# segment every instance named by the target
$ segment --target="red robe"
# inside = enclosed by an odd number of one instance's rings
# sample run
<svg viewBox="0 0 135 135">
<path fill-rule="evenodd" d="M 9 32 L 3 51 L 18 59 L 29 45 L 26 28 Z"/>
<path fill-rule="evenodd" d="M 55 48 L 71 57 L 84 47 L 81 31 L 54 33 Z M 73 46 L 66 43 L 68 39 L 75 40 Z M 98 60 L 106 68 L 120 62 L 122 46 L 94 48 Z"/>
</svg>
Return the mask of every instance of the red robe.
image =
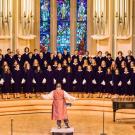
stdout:
<svg viewBox="0 0 135 135">
<path fill-rule="evenodd" d="M 64 96 L 64 91 L 62 90 L 54 90 L 53 93 L 53 97 L 52 112 L 52 120 L 61 120 L 68 119 L 67 112 L 66 104 L 66 100 Z"/>
</svg>

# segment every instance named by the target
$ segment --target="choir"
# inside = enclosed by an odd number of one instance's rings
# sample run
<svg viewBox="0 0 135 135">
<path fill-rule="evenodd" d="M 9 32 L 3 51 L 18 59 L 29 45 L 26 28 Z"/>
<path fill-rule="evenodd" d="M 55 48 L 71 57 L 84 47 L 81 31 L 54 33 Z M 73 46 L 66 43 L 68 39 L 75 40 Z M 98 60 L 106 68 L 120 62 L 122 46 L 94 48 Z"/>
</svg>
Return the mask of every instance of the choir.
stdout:
<svg viewBox="0 0 135 135">
<path fill-rule="evenodd" d="M 63 89 L 68 92 L 72 92 L 87 93 L 88 97 L 92 97 L 94 93 L 98 93 L 98 97 L 102 97 L 104 93 L 109 99 L 111 96 L 116 94 L 122 96 L 135 96 L 135 59 L 133 56 L 131 51 L 128 51 L 128 54 L 125 58 L 120 50 L 116 59 L 114 60 L 109 52 L 106 52 L 104 57 L 100 50 L 95 57 L 91 57 L 88 51 L 86 51 L 85 55 L 80 55 L 76 49 L 73 55 L 69 54 L 65 48 L 63 53 L 58 53 L 54 54 L 47 51 L 49 50 L 45 46 L 45 50 L 40 52 L 36 49 L 31 53 L 28 47 L 26 47 L 22 56 L 17 48 L 15 55 L 11 50 L 12 49 L 7 49 L 7 53 L 4 55 L 2 54 L 2 50 L 0 50 L 0 89 L 2 93 L 2 98 L 10 98 L 9 94 L 14 93 L 14 98 L 19 98 L 20 93 L 24 93 L 26 98 L 31 97 L 31 93 L 38 93 L 49 92 L 55 89 L 55 85 L 58 83 L 62 84 Z"/>
</svg>

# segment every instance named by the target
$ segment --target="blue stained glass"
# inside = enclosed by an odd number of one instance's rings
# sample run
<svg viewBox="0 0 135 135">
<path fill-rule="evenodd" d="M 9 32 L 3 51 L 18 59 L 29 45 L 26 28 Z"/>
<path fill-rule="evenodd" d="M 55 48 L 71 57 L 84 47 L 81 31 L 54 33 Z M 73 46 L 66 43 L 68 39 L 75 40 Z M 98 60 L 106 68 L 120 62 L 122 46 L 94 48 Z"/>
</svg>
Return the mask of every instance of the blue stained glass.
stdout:
<svg viewBox="0 0 135 135">
<path fill-rule="evenodd" d="M 49 47 L 50 43 L 50 0 L 40 0 L 40 43 L 42 48 L 44 45 Z"/>
<path fill-rule="evenodd" d="M 59 52 L 63 52 L 64 47 L 65 48 L 69 51 L 70 51 L 70 0 L 57 0 L 57 17 L 58 21 L 57 26 L 57 51 Z"/>
<path fill-rule="evenodd" d="M 87 0 L 77 0 L 77 24 L 76 33 L 77 31 L 76 37 L 77 49 L 80 51 L 85 51 L 87 48 Z"/>
<path fill-rule="evenodd" d="M 87 0 L 77 0 L 77 21 L 87 21 Z"/>
<path fill-rule="evenodd" d="M 59 21 L 62 20 L 67 20 L 65 21 L 70 20 L 70 0 L 57 0 L 57 17 Z"/>
</svg>

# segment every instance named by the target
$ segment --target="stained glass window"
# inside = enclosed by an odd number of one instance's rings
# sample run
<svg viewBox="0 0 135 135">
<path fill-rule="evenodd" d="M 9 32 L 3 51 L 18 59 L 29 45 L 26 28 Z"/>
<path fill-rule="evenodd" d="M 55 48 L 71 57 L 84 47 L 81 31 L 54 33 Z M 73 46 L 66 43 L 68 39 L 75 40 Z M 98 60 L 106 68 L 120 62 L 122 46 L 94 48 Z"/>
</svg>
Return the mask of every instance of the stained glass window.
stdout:
<svg viewBox="0 0 135 135">
<path fill-rule="evenodd" d="M 76 31 L 77 33 L 76 37 L 77 49 L 80 51 L 84 52 L 87 48 L 87 0 L 77 0 L 77 26 Z"/>
<path fill-rule="evenodd" d="M 70 0 L 57 0 L 57 17 L 58 21 L 57 26 L 57 51 L 59 52 L 63 52 L 64 47 L 65 48 L 69 51 L 70 51 Z"/>
<path fill-rule="evenodd" d="M 41 47 L 46 46 L 48 46 L 50 49 L 50 0 L 40 0 L 40 41 Z"/>
</svg>

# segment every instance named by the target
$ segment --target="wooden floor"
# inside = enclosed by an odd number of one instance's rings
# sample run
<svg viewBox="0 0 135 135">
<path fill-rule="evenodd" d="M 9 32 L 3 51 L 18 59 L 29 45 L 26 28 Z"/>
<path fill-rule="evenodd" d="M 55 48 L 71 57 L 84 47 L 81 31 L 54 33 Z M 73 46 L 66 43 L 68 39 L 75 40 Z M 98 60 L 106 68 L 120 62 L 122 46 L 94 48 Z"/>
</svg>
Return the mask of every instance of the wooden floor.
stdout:
<svg viewBox="0 0 135 135">
<path fill-rule="evenodd" d="M 112 119 L 112 109 L 111 104 L 112 106 L 111 100 L 105 100 L 104 102 L 100 99 L 81 99 L 72 104 L 74 105 L 68 109 L 69 118 L 71 127 L 75 127 L 75 135 L 100 135 L 101 132 L 102 134 L 102 125 L 103 127 L 102 120 L 103 122 L 102 116 L 102 112 L 103 108 L 105 112 L 105 133 L 108 135 L 135 135 L 135 110 L 122 110 L 117 112 L 116 117 L 117 121 L 114 123 Z M 13 133 L 12 135 L 50 135 L 51 128 L 55 126 L 55 122 L 51 120 L 50 121 L 51 113 L 51 101 L 46 101 L 39 99 L 35 99 L 27 100 L 21 99 L 23 100 L 2 101 L 1 99 L 0 104 L 0 135 L 11 135 L 11 123 L 11 119 L 13 119 Z"/>
</svg>

